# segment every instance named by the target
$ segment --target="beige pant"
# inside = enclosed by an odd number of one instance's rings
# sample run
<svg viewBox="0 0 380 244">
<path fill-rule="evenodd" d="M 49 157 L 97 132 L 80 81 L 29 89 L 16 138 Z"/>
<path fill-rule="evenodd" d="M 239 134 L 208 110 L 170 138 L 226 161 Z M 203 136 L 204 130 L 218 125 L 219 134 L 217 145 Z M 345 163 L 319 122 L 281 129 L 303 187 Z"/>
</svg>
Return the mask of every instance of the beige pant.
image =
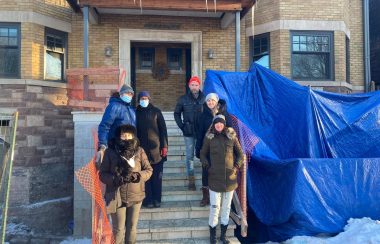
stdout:
<svg viewBox="0 0 380 244">
<path fill-rule="evenodd" d="M 113 232 L 115 239 L 115 244 L 136 244 L 137 227 L 139 216 L 140 211 L 142 202 L 132 204 L 129 208 L 124 205 L 116 209 L 116 213 L 111 214 L 113 230 Z"/>
</svg>

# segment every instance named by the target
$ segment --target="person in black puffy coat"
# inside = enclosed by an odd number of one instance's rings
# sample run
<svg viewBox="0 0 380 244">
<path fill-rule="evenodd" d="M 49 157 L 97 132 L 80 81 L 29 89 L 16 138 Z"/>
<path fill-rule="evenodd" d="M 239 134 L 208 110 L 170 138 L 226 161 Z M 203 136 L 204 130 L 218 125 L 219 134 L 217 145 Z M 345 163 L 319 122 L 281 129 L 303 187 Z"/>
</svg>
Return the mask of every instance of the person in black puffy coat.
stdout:
<svg viewBox="0 0 380 244">
<path fill-rule="evenodd" d="M 200 115 L 205 98 L 204 95 L 200 89 L 200 79 L 195 76 L 190 78 L 188 85 L 190 89 L 190 93 L 184 95 L 179 98 L 176 105 L 174 113 L 174 117 L 178 127 L 182 130 L 184 137 L 186 149 L 186 162 L 188 181 L 189 179 L 188 189 L 193 191 L 196 190 L 195 184 L 194 167 L 194 152 L 196 140 L 197 129 L 196 125 L 198 120 L 198 116 Z"/>
<path fill-rule="evenodd" d="M 162 191 L 162 175 L 164 162 L 167 160 L 168 142 L 168 138 L 166 124 L 163 116 L 161 110 L 154 106 L 151 102 L 150 94 L 146 91 L 141 91 L 138 96 L 139 105 L 137 106 L 136 113 L 137 135 L 141 146 L 145 151 L 149 161 L 153 169 L 153 175 L 145 184 L 146 197 L 142 205 L 149 208 L 154 207 L 160 207 Z"/>
</svg>

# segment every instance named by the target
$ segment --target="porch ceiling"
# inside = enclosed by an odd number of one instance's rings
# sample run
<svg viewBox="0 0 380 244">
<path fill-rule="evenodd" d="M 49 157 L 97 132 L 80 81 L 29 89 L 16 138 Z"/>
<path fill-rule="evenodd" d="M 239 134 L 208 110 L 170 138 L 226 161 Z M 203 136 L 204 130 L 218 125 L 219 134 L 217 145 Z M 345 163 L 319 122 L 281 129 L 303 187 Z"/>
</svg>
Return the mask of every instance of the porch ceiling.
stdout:
<svg viewBox="0 0 380 244">
<path fill-rule="evenodd" d="M 214 5 L 214 0 L 163 0 L 97 0 L 80 0 L 80 7 L 87 6 L 97 8 L 106 8 L 139 10 L 142 9 L 143 11 L 148 10 L 171 11 L 187 11 L 194 12 L 192 11 L 215 12 L 230 12 L 241 11 L 252 6 L 255 0 L 215 0 L 216 5 Z"/>
<path fill-rule="evenodd" d="M 140 9 L 131 9 L 109 8 L 96 8 L 97 12 L 100 14 L 119 14 L 124 15 L 122 14 L 131 15 L 142 15 L 140 14 L 149 15 L 171 16 L 192 17 L 198 17 L 217 18 L 221 18 L 223 14 L 223 12 L 219 12 L 209 11 L 210 12 L 202 11 L 180 11 L 158 10 L 147 10 L 143 9 L 142 13 Z"/>
</svg>

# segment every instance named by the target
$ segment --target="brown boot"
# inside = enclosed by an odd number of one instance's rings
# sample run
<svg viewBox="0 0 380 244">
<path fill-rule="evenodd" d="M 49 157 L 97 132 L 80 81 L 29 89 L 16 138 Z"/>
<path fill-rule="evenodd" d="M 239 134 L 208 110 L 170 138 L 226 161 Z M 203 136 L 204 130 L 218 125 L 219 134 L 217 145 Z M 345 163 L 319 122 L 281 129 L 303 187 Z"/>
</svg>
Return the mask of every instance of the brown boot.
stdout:
<svg viewBox="0 0 380 244">
<path fill-rule="evenodd" d="M 203 187 L 201 188 L 202 190 L 203 197 L 200 203 L 201 208 L 202 207 L 206 207 L 204 206 L 209 205 L 209 191 L 208 187 Z"/>
<path fill-rule="evenodd" d="M 196 190 L 195 181 L 195 176 L 189 176 L 189 180 L 188 187 L 189 190 L 194 191 Z"/>
</svg>

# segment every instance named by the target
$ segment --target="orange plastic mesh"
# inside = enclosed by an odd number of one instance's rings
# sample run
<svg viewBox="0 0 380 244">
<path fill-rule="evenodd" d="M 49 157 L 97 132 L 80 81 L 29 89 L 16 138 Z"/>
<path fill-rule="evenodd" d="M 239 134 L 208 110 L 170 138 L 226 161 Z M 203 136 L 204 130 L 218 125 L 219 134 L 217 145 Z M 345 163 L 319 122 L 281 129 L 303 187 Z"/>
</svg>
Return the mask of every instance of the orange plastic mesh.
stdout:
<svg viewBox="0 0 380 244">
<path fill-rule="evenodd" d="M 239 177 L 239 182 L 238 187 L 236 191 L 239 197 L 243 214 L 243 222 L 247 223 L 246 219 L 247 217 L 247 199 L 246 192 L 247 194 L 246 184 L 247 162 L 250 162 L 250 156 L 255 146 L 259 141 L 258 137 L 243 123 L 235 116 L 231 115 L 232 121 L 232 126 L 236 132 L 238 136 L 241 146 L 246 158 L 243 166 L 240 172 Z M 243 236 L 246 236 L 247 233 L 242 233 Z"/>
<path fill-rule="evenodd" d="M 126 75 L 126 71 L 124 69 L 117 67 L 100 67 L 98 68 L 72 68 L 67 70 L 67 87 L 68 105 L 76 108 L 90 110 L 103 110 L 107 104 L 108 100 L 112 93 L 119 90 L 124 83 Z"/>
<path fill-rule="evenodd" d="M 95 161 L 96 155 L 83 167 L 75 172 L 77 179 L 83 187 L 91 196 L 93 204 L 92 223 L 92 243 L 97 244 L 113 244 L 115 243 L 112 231 L 112 226 L 107 216 L 106 210 L 105 203 L 103 199 L 103 192 L 104 186 L 101 182 L 99 176 L 99 171 L 97 170 Z M 96 132 L 93 130 L 94 146 L 96 150 L 98 141 Z"/>
</svg>

